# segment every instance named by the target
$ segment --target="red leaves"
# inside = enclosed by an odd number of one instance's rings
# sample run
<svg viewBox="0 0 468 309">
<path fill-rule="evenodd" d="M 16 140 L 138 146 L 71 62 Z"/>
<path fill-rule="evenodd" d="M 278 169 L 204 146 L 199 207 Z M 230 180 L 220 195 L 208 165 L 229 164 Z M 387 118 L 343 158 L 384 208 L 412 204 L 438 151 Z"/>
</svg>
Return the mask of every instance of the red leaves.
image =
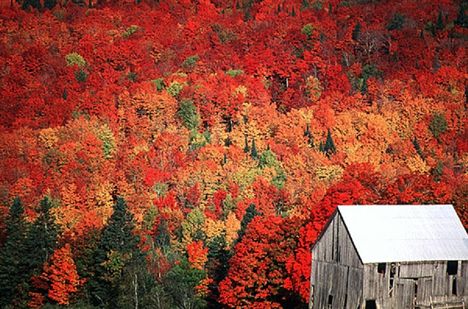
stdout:
<svg viewBox="0 0 468 309">
<path fill-rule="evenodd" d="M 451 199 L 452 199 L 453 189 L 450 185 L 444 182 L 435 182 L 429 175 L 400 175 L 393 183 L 388 185 L 387 191 L 383 195 L 383 202 L 390 204 L 443 204 L 450 203 Z"/>
<path fill-rule="evenodd" d="M 157 169 L 149 167 L 146 172 L 145 178 L 144 179 L 144 183 L 145 185 L 150 187 L 156 184 L 157 183 L 163 183 L 169 179 L 170 178 L 170 174 L 166 172 L 163 172 Z"/>
<path fill-rule="evenodd" d="M 0 138 L 0 206 L 16 195 L 26 203 L 26 215 L 33 218 L 35 202 L 45 193 L 57 198 L 60 205 L 53 210 L 67 240 L 73 241 L 102 226 L 109 213 L 113 194 L 125 195 L 140 227 L 151 237 L 164 220 L 171 244 L 182 255 L 187 254 L 192 267 L 204 270 L 210 241 L 229 232 L 229 245 L 238 231 L 232 212 L 240 222 L 251 203 L 260 214 L 251 224 L 243 240 L 237 244 L 228 276 L 221 284 L 221 300 L 228 306 L 268 308 L 290 305 L 282 302 L 299 294 L 307 302 L 311 246 L 338 204 L 454 203 L 466 226 L 467 222 L 465 173 L 468 148 L 465 113 L 466 60 L 461 27 L 454 24 L 458 9 L 449 1 L 438 1 L 443 25 L 434 26 L 438 17 L 432 1 L 340 5 L 338 0 L 315 1 L 318 7 L 301 10 L 298 0 L 245 1 L 201 0 L 118 6 L 107 2 L 104 7 L 87 10 L 71 5 L 52 14 L 33 14 L 5 9 L 0 18 L 0 85 L 2 130 Z M 44 274 L 34 279 L 31 305 L 38 306 L 47 301 L 66 303 L 74 290 L 72 265 L 65 248 L 58 250 Z M 187 214 L 195 211 L 201 215 L 197 227 L 206 244 L 176 237 Z M 179 110 L 184 99 L 195 103 L 196 128 L 183 127 Z M 275 152 L 275 167 L 261 167 L 255 155 L 249 155 L 254 139 L 258 158 L 268 150 Z M 160 280 L 173 261 L 159 253 L 151 268 Z M 321 153 L 327 129 L 332 131 L 338 154 L 328 157 Z M 447 122 L 436 138 L 429 127 L 435 113 L 440 113 Z M 387 26 L 397 12 L 405 16 L 405 22 L 390 31 Z M 67 65 L 66 55 L 78 52 L 86 63 Z M 206 293 L 208 278 L 199 287 Z M 145 213 L 153 215 L 145 222 Z M 416 136 L 419 150 L 413 144 Z"/>
<path fill-rule="evenodd" d="M 30 293 L 31 301 L 27 304 L 31 308 L 37 308 L 41 307 L 45 300 L 44 292 L 49 299 L 61 305 L 69 305 L 71 295 L 77 292 L 79 287 L 85 282 L 79 278 L 72 256 L 70 245 L 66 244 L 65 246 L 55 251 L 48 262 L 44 265 L 43 272 L 40 276 L 34 277 L 32 279 L 32 283 L 36 291 Z"/>
<path fill-rule="evenodd" d="M 283 205 L 287 204 L 288 201 L 287 192 L 279 189 L 262 178 L 258 178 L 253 185 L 253 189 L 255 194 L 255 198 L 253 202 L 256 206 L 256 209 L 265 216 L 273 216 L 277 214 L 281 209 Z"/>
<path fill-rule="evenodd" d="M 192 267 L 196 269 L 203 270 L 204 266 L 208 259 L 208 248 L 204 247 L 203 242 L 201 241 L 193 241 L 187 245 L 187 250 L 188 260 L 191 266 Z"/>
<path fill-rule="evenodd" d="M 48 297 L 61 305 L 69 305 L 70 295 L 78 291 L 78 288 L 84 281 L 79 279 L 71 253 L 70 245 L 66 244 L 64 247 L 55 251 L 51 258 L 50 264 L 44 268 L 44 273 L 48 278 L 50 285 L 48 293 Z"/>
<path fill-rule="evenodd" d="M 292 222 L 278 217 L 267 216 L 263 218 L 257 217 L 251 222 L 243 239 L 234 249 L 236 253 L 229 262 L 230 266 L 227 278 L 220 283 L 220 301 L 229 307 L 246 306 L 244 307 L 260 306 L 266 304 L 271 307 L 279 307 L 280 303 L 272 299 L 281 299 L 284 292 L 286 277 L 287 279 L 286 263 L 290 254 L 295 247 L 296 243 L 293 236 L 297 231 Z"/>
</svg>

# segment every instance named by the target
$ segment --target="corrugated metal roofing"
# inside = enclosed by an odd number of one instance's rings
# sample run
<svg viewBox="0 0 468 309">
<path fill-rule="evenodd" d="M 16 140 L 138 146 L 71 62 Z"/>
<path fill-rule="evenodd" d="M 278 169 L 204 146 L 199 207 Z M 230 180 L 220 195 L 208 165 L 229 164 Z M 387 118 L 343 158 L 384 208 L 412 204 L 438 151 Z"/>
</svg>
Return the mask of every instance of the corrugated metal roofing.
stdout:
<svg viewBox="0 0 468 309">
<path fill-rule="evenodd" d="M 358 206 L 339 206 L 338 211 L 342 217 L 360 257 L 363 263 L 417 261 L 468 260 L 468 236 L 452 205 L 374 205 L 370 206 L 360 205 Z"/>
</svg>

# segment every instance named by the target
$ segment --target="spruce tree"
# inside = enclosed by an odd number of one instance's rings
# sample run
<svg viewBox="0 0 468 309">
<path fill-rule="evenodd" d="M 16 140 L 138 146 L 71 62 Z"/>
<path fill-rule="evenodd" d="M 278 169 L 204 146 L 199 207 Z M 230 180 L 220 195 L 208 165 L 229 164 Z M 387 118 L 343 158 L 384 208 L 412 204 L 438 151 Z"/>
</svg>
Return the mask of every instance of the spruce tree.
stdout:
<svg viewBox="0 0 468 309">
<path fill-rule="evenodd" d="M 253 203 L 248 206 L 244 215 L 241 222 L 241 226 L 238 232 L 238 236 L 236 241 L 234 242 L 236 243 L 240 242 L 242 239 L 250 222 L 254 219 L 254 217 L 259 215 L 260 213 L 256 210 L 255 203 L 254 205 Z"/>
<path fill-rule="evenodd" d="M 436 29 L 439 30 L 443 30 L 445 26 L 444 25 L 442 12 L 440 11 L 439 11 L 436 23 Z"/>
<path fill-rule="evenodd" d="M 232 141 L 229 136 L 225 139 L 224 145 L 227 147 L 231 146 L 232 145 Z"/>
<path fill-rule="evenodd" d="M 327 136 L 324 147 L 323 146 L 323 151 L 326 155 L 330 157 L 331 155 L 336 153 L 336 147 L 332 138 L 330 129 L 328 129 Z"/>
<path fill-rule="evenodd" d="M 95 265 L 95 276 L 89 280 L 88 287 L 91 293 L 93 303 L 96 305 L 111 308 L 117 308 L 126 298 L 130 298 L 129 302 L 138 303 L 138 293 L 130 294 L 145 285 L 137 285 L 144 277 L 139 275 L 139 271 L 145 271 L 146 267 L 143 253 L 138 249 L 139 237 L 133 234 L 135 225 L 133 216 L 128 210 L 126 204 L 122 197 L 117 197 L 116 201 L 113 207 L 113 212 L 101 234 L 101 238 L 94 255 Z M 121 282 L 129 282 L 128 278 L 131 278 L 130 282 L 131 286 L 122 287 Z M 133 282 L 133 278 L 138 278 L 134 281 Z"/>
<path fill-rule="evenodd" d="M 251 150 L 250 149 L 248 142 L 247 136 L 244 136 L 244 149 L 243 149 L 245 153 L 247 153 Z"/>
<path fill-rule="evenodd" d="M 10 304 L 15 297 L 19 287 L 28 281 L 28 268 L 27 261 L 25 258 L 27 251 L 26 240 L 28 225 L 24 217 L 24 210 L 19 198 L 15 198 L 11 207 L 10 206 L 9 214 L 6 220 L 6 228 L 7 232 L 5 244 L 0 250 L 0 307 L 2 308 Z"/>
<path fill-rule="evenodd" d="M 212 290 L 214 294 L 218 294 L 217 289 L 218 284 L 226 277 L 229 265 L 229 260 L 231 256 L 231 252 L 226 248 L 227 246 L 225 237 L 224 233 L 215 237 L 207 243 L 208 251 L 208 255 L 207 270 L 210 278 L 214 279 L 215 285 Z"/>
<path fill-rule="evenodd" d="M 157 228 L 157 230 L 155 234 L 154 241 L 155 246 L 164 250 L 170 247 L 170 236 L 167 221 L 163 218 L 161 218 Z"/>
<path fill-rule="evenodd" d="M 192 100 L 184 100 L 182 101 L 181 101 L 179 109 L 177 113 L 182 120 L 185 126 L 190 130 L 196 130 L 198 127 L 200 123 L 200 117 L 194 104 Z"/>
<path fill-rule="evenodd" d="M 223 167 L 226 163 L 227 165 L 228 159 L 227 154 L 223 154 L 223 158 L 221 162 L 221 164 Z"/>
<path fill-rule="evenodd" d="M 45 197 L 40 203 L 39 208 L 39 213 L 37 218 L 32 225 L 27 238 L 27 244 L 28 250 L 27 259 L 29 266 L 30 275 L 36 275 L 40 273 L 44 264 L 49 258 L 56 248 L 59 229 L 52 214 L 51 213 L 52 203 L 49 197 Z"/>
<path fill-rule="evenodd" d="M 458 12 L 457 17 L 454 23 L 464 28 L 468 28 L 468 14 L 467 16 L 466 11 L 468 8 L 468 1 L 464 0 L 462 0 L 460 3 Z"/>
<path fill-rule="evenodd" d="M 362 27 L 360 23 L 357 23 L 354 28 L 352 32 L 352 38 L 355 42 L 356 41 L 359 39 L 361 32 L 361 27 Z"/>
<path fill-rule="evenodd" d="M 314 139 L 312 133 L 311 133 L 309 124 L 307 124 L 306 129 L 304 132 L 304 136 L 307 137 L 307 141 L 310 147 L 314 147 Z"/>
<path fill-rule="evenodd" d="M 258 152 L 256 147 L 255 140 L 252 140 L 252 143 L 251 150 L 250 154 L 253 159 L 257 159 L 258 157 Z"/>
<path fill-rule="evenodd" d="M 35 9 L 40 9 L 42 8 L 41 3 L 39 0 L 24 0 L 21 5 L 22 9 L 25 10 L 29 9 L 29 7 L 31 7 Z M 20 2 L 18 0 L 16 1 Z"/>
<path fill-rule="evenodd" d="M 446 118 L 444 114 L 440 113 L 435 113 L 432 118 L 429 124 L 429 129 L 435 138 L 440 142 L 440 135 L 446 132 L 448 126 Z"/>
<path fill-rule="evenodd" d="M 57 0 L 44 0 L 44 7 L 48 9 L 52 9 L 56 6 L 57 2 Z"/>
<path fill-rule="evenodd" d="M 197 292 L 197 287 L 205 277 L 205 271 L 191 267 L 187 260 L 184 258 L 167 273 L 165 277 L 165 289 L 172 300 L 174 306 L 171 308 L 206 308 L 206 301 Z"/>
<path fill-rule="evenodd" d="M 421 148 L 419 142 L 415 136 L 412 142 L 415 149 L 417 153 L 421 158 L 422 159 L 424 159 L 425 158 Z"/>
<path fill-rule="evenodd" d="M 304 136 L 307 137 L 311 134 L 310 132 L 310 128 L 308 123 L 306 126 L 306 128 L 304 132 Z"/>
</svg>

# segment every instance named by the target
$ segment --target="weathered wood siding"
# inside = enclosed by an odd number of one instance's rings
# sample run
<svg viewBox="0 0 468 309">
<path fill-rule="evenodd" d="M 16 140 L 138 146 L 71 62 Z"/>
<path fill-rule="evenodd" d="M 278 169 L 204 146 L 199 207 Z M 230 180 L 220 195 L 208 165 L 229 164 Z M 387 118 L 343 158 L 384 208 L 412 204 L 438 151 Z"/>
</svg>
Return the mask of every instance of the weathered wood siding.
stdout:
<svg viewBox="0 0 468 309">
<path fill-rule="evenodd" d="M 401 308 L 430 307 L 431 303 L 445 304 L 468 303 L 468 293 L 466 282 L 468 275 L 468 261 L 458 261 L 457 275 L 447 275 L 447 261 L 435 261 L 433 262 L 414 262 L 386 263 L 385 273 L 378 273 L 378 264 L 364 264 L 363 291 L 363 304 L 366 300 L 375 299 L 378 308 Z M 395 270 L 392 277 L 390 270 L 393 266 Z"/>
<path fill-rule="evenodd" d="M 460 290 L 460 294 L 461 292 L 465 299 L 465 303 L 467 303 L 468 304 L 467 296 L 468 294 L 468 261 L 464 261 L 462 263 L 461 261 L 461 265 L 460 285 L 459 283 Z"/>
<path fill-rule="evenodd" d="M 345 308 L 356 309 L 362 301 L 361 295 L 362 293 L 363 266 L 353 244 L 345 226 L 338 212 L 329 224 L 321 238 L 312 251 L 311 290 L 311 295 L 310 308 L 316 308 L 321 309 L 326 308 L 341 309 Z"/>
</svg>

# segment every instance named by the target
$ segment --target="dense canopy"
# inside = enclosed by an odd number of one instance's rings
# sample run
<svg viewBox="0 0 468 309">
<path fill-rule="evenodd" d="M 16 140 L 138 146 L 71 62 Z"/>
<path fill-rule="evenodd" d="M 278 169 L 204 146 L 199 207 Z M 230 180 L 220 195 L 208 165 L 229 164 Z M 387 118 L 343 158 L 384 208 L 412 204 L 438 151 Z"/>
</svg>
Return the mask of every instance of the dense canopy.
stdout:
<svg viewBox="0 0 468 309">
<path fill-rule="evenodd" d="M 107 0 L 19 0 L 0 4 L 0 289 L 7 297 L 1 299 L 0 306 L 35 307 L 73 304 L 109 307 L 183 308 L 216 307 L 286 308 L 303 307 L 309 298 L 310 247 L 338 204 L 453 204 L 464 225 L 468 227 L 468 206 L 467 67 L 468 3 L 464 0 L 346 0 L 198 0 Z M 19 255 L 27 258 L 12 264 Z"/>
</svg>

